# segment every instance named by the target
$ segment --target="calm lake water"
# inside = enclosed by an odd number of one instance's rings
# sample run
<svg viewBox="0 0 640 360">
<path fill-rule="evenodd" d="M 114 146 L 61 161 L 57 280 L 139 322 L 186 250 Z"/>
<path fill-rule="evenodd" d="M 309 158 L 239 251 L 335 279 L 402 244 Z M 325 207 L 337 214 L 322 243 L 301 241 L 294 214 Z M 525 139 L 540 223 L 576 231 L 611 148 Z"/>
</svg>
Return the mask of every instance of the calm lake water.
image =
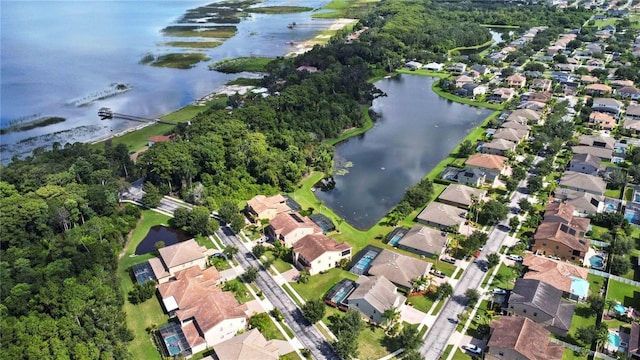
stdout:
<svg viewBox="0 0 640 360">
<path fill-rule="evenodd" d="M 135 253 L 137 255 L 143 255 L 155 251 L 155 244 L 160 241 L 164 242 L 166 247 L 189 239 L 190 237 L 187 233 L 182 230 L 159 225 L 150 228 L 149 232 L 136 248 Z"/>
<path fill-rule="evenodd" d="M 491 114 L 490 110 L 477 108 L 452 102 L 441 98 L 430 89 L 435 78 L 410 75 L 403 75 L 398 78 L 382 80 L 374 84 L 389 96 L 374 100 L 373 109 L 380 117 L 373 128 L 361 136 L 349 139 L 336 147 L 336 161 L 338 169 L 345 168 L 349 173 L 335 176 L 335 188 L 328 191 L 316 191 L 316 196 L 350 224 L 360 229 L 368 229 L 383 217 L 402 197 L 407 187 L 418 182 L 422 178 L 460 143 L 466 134 L 472 130 Z"/>
<path fill-rule="evenodd" d="M 96 110 L 104 106 L 110 107 L 116 112 L 154 118 L 180 108 L 213 91 L 238 75 L 227 75 L 207 70 L 208 63 L 201 63 L 189 70 L 161 68 L 138 64 L 139 60 L 147 53 L 159 55 L 183 50 L 162 45 L 168 41 L 177 39 L 162 36 L 161 29 L 173 23 L 189 9 L 219 1 L 185 0 L 161 0 L 139 1 L 125 0 L 79 1 L 8 1 L 2 0 L 0 15 L 0 94 L 0 127 L 7 127 L 12 120 L 32 116 L 58 116 L 68 118 L 65 122 L 31 130 L 3 135 L 0 142 L 1 158 L 5 162 L 14 155 L 26 155 L 38 146 L 49 145 L 56 141 L 60 143 L 97 140 L 139 124 L 121 120 L 99 121 Z M 319 30 L 327 28 L 331 20 L 311 19 L 311 12 L 277 15 L 253 14 L 240 22 L 236 35 L 217 48 L 191 51 L 204 51 L 213 61 L 242 56 L 281 56 L 295 49 L 295 45 L 314 36 Z M 66 105 L 69 101 L 103 90 L 113 83 L 125 83 L 133 87 L 131 91 L 81 107 Z M 318 10 L 330 0 L 266 0 L 260 6 L 279 5 L 307 6 Z M 295 29 L 288 29 L 286 25 L 292 22 L 299 24 Z"/>
</svg>

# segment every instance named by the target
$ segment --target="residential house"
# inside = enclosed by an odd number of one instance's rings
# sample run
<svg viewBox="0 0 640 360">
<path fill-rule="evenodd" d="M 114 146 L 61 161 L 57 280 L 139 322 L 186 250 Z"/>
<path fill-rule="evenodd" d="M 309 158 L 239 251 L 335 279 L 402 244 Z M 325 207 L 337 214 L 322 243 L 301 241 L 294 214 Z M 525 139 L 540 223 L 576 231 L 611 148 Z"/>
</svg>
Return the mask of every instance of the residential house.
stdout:
<svg viewBox="0 0 640 360">
<path fill-rule="evenodd" d="M 456 88 L 460 88 L 464 85 L 468 84 L 472 84 L 474 83 L 474 79 L 466 75 L 460 75 L 455 78 L 455 84 Z"/>
<path fill-rule="evenodd" d="M 565 298 L 581 301 L 585 299 L 588 295 L 589 284 L 587 280 L 588 272 L 587 268 L 576 266 L 565 262 L 553 260 L 542 256 L 538 256 L 530 253 L 525 255 L 522 264 L 526 267 L 527 271 L 524 275 L 523 279 L 529 279 L 538 280 L 548 284 L 562 291 Z"/>
<path fill-rule="evenodd" d="M 622 111 L 624 104 L 620 101 L 615 99 L 609 98 L 594 98 L 593 101 L 592 110 L 597 111 L 609 113 L 617 117 Z"/>
<path fill-rule="evenodd" d="M 636 134 L 640 134 L 640 120 L 636 120 L 629 118 L 628 118 L 624 121 L 623 126 L 623 128 L 629 130 L 633 133 Z"/>
<path fill-rule="evenodd" d="M 627 355 L 629 359 L 633 359 L 637 360 L 640 359 L 640 323 L 635 322 L 631 324 L 631 328 L 628 345 L 627 351 Z"/>
<path fill-rule="evenodd" d="M 622 98 L 627 99 L 636 100 L 640 99 L 640 89 L 637 88 L 632 86 L 626 86 L 616 90 L 614 92 Z"/>
<path fill-rule="evenodd" d="M 448 67 L 448 69 L 450 72 L 461 73 L 465 72 L 467 67 L 467 65 L 463 63 L 455 63 Z"/>
<path fill-rule="evenodd" d="M 534 101 L 521 101 L 517 106 L 518 109 L 530 109 L 540 111 L 544 110 L 546 106 L 546 104 L 542 102 Z"/>
<path fill-rule="evenodd" d="M 576 213 L 587 215 L 593 214 L 603 211 L 605 197 L 602 195 L 597 195 L 580 191 L 558 188 L 555 192 L 554 196 L 556 200 L 565 202 L 574 206 Z"/>
<path fill-rule="evenodd" d="M 430 262 L 399 254 L 389 250 L 383 249 L 372 261 L 367 275 L 376 276 L 383 276 L 398 287 L 408 291 L 412 289 L 414 279 L 427 275 L 432 266 Z"/>
<path fill-rule="evenodd" d="M 476 168 L 481 170 L 486 173 L 487 180 L 493 183 L 500 174 L 506 174 L 508 169 L 507 162 L 507 158 L 503 156 L 488 154 L 474 154 L 465 161 L 465 166 L 469 168 Z"/>
<path fill-rule="evenodd" d="M 589 75 L 582 75 L 580 81 L 584 84 L 595 84 L 600 82 L 599 78 Z"/>
<path fill-rule="evenodd" d="M 538 254 L 547 255 L 557 257 L 564 261 L 571 261 L 579 263 L 583 261 L 590 244 L 589 239 L 583 239 L 579 237 L 579 231 L 566 224 L 559 222 L 543 222 L 538 227 L 531 242 L 532 251 Z"/>
<path fill-rule="evenodd" d="M 534 89 L 547 92 L 552 90 L 552 80 L 548 79 L 534 79 L 531 84 L 531 89 Z"/>
<path fill-rule="evenodd" d="M 157 143 L 170 142 L 174 139 L 170 136 L 158 135 L 160 136 L 153 136 L 148 138 L 148 146 L 150 147 Z"/>
<path fill-rule="evenodd" d="M 517 121 L 521 123 L 526 123 L 530 122 L 536 124 L 540 122 L 541 118 L 541 113 L 537 111 L 529 109 L 519 109 L 511 112 L 506 121 Z"/>
<path fill-rule="evenodd" d="M 602 46 L 596 43 L 591 43 L 587 45 L 586 46 L 585 52 L 589 55 L 594 55 L 601 54 L 603 50 L 602 51 Z"/>
<path fill-rule="evenodd" d="M 603 69 L 605 64 L 603 60 L 595 58 L 593 58 L 588 60 L 587 61 L 586 63 L 587 67 L 599 68 L 601 68 Z"/>
<path fill-rule="evenodd" d="M 558 63 L 560 64 L 555 64 L 554 67 L 557 70 L 561 72 L 565 72 L 569 73 L 573 72 L 576 68 L 576 65 L 570 64 Z"/>
<path fill-rule="evenodd" d="M 378 324 L 385 322 L 383 316 L 385 310 L 401 308 L 406 300 L 406 297 L 399 293 L 396 286 L 382 275 L 379 276 L 361 276 L 356 280 L 357 287 L 349 296 L 348 301 L 349 309 L 355 309 L 362 313 L 363 316 Z"/>
<path fill-rule="evenodd" d="M 529 132 L 531 128 L 528 124 L 527 126 L 527 120 L 521 117 L 520 121 L 515 120 L 511 120 L 507 121 L 502 124 L 501 125 L 502 128 L 509 128 L 521 131 L 525 131 Z"/>
<path fill-rule="evenodd" d="M 640 105 L 632 104 L 627 107 L 626 112 L 626 118 L 629 118 L 635 120 L 640 120 Z"/>
<path fill-rule="evenodd" d="M 319 71 L 317 67 L 313 66 L 308 66 L 304 65 L 296 68 L 297 71 L 301 72 L 305 71 L 310 73 L 314 73 Z"/>
<path fill-rule="evenodd" d="M 347 242 L 338 242 L 335 240 L 327 237 L 323 234 L 308 234 L 293 244 L 292 253 L 293 263 L 297 268 L 308 270 L 311 276 L 328 270 L 337 267 L 342 259 L 350 260 L 352 253 L 352 248 Z"/>
<path fill-rule="evenodd" d="M 542 326 L 554 334 L 561 336 L 566 336 L 570 327 L 572 318 L 575 308 L 574 304 L 562 301 L 562 291 L 557 289 L 552 286 L 538 280 L 528 279 L 517 279 L 514 288 L 509 296 L 508 305 L 506 312 L 510 315 L 525 317 Z"/>
<path fill-rule="evenodd" d="M 256 327 L 242 334 L 237 335 L 230 339 L 215 345 L 214 349 L 217 359 L 232 360 L 258 359 L 263 360 L 277 360 L 281 357 L 279 344 L 280 340 L 267 340 Z M 213 360 L 213 357 L 209 358 L 205 358 L 205 360 Z"/>
<path fill-rule="evenodd" d="M 586 192 L 598 195 L 604 195 L 606 188 L 606 183 L 602 178 L 577 172 L 568 171 L 560 178 L 559 186 L 573 190 Z"/>
<path fill-rule="evenodd" d="M 195 266 L 176 273 L 176 279 L 159 285 L 158 290 L 166 311 L 178 319 L 181 326 L 181 330 L 189 345 L 191 354 L 197 353 L 226 340 L 230 339 L 240 331 L 246 328 L 247 322 L 247 306 L 239 304 L 231 292 L 222 291 L 218 285 L 219 275 L 214 266 L 203 271 L 199 267 Z"/>
<path fill-rule="evenodd" d="M 562 360 L 564 351 L 564 346 L 550 342 L 550 332 L 526 317 L 507 317 L 503 316 L 498 320 L 492 321 L 489 339 L 484 355 L 484 360 Z"/>
<path fill-rule="evenodd" d="M 548 102 L 553 98 L 553 94 L 550 92 L 542 91 L 544 92 L 538 92 L 530 93 L 527 98 L 527 100 L 532 101 L 534 101 L 546 104 Z"/>
<path fill-rule="evenodd" d="M 602 148 L 613 150 L 615 146 L 615 138 L 609 136 L 595 135 L 581 135 L 578 139 L 580 145 Z"/>
<path fill-rule="evenodd" d="M 633 87 L 634 86 L 634 82 L 631 80 L 612 80 L 611 82 L 611 86 L 615 88 L 629 87 Z"/>
<path fill-rule="evenodd" d="M 445 64 L 432 62 L 423 66 L 423 70 L 424 69 L 432 71 L 436 71 L 438 72 L 443 70 Z"/>
<path fill-rule="evenodd" d="M 521 88 L 525 86 L 526 84 L 526 77 L 519 74 L 514 74 L 506 78 L 507 83 L 509 87 Z"/>
<path fill-rule="evenodd" d="M 590 154 L 575 154 L 569 164 L 568 170 L 582 173 L 590 175 L 597 175 L 602 168 L 600 164 L 601 163 L 601 159 L 597 157 Z"/>
<path fill-rule="evenodd" d="M 206 268 L 207 257 L 213 254 L 213 250 L 210 250 L 203 246 L 200 246 L 195 240 L 191 239 L 186 241 L 181 242 L 158 249 L 159 257 L 152 258 L 148 262 L 155 277 L 155 281 L 159 284 L 165 283 L 174 277 L 177 272 L 196 266 L 202 269 Z"/>
<path fill-rule="evenodd" d="M 576 217 L 573 215 L 575 211 L 575 207 L 571 204 L 560 202 L 552 202 L 547 205 L 543 216 L 544 222 L 559 222 L 567 225 L 576 230 L 577 230 L 577 236 L 583 236 L 589 229 L 590 219 L 585 217 Z"/>
<path fill-rule="evenodd" d="M 262 195 L 257 195 L 248 201 L 246 206 L 246 210 L 249 215 L 254 217 L 257 219 L 263 219 L 272 220 L 277 214 L 289 212 L 292 210 L 287 203 L 287 199 L 283 196 L 278 194 L 270 197 Z"/>
<path fill-rule="evenodd" d="M 596 83 L 597 84 L 592 84 L 588 85 L 584 88 L 586 93 L 591 95 L 600 96 L 611 93 L 612 89 L 610 86 Z"/>
<path fill-rule="evenodd" d="M 447 242 L 447 234 L 441 231 L 419 225 L 415 225 L 397 242 L 396 247 L 425 256 L 437 258 L 442 252 L 446 246 Z"/>
<path fill-rule="evenodd" d="M 479 65 L 475 64 L 477 65 L 470 66 L 472 67 L 470 69 L 476 72 L 481 76 L 484 76 L 490 74 L 491 71 L 490 70 L 487 66 Z"/>
<path fill-rule="evenodd" d="M 471 186 L 479 187 L 486 182 L 486 172 L 479 169 L 473 168 L 466 168 L 461 171 L 456 175 L 456 179 L 458 183 Z"/>
<path fill-rule="evenodd" d="M 310 219 L 307 217 L 302 216 L 296 212 L 290 213 L 281 213 L 275 216 L 270 222 L 267 232 L 271 239 L 281 241 L 286 247 L 292 247 L 295 243 L 306 235 L 317 234 L 322 234 L 322 229 Z"/>
<path fill-rule="evenodd" d="M 614 129 L 616 125 L 616 121 L 613 117 L 608 114 L 595 111 L 589 115 L 589 126 L 592 127 L 610 131 Z"/>
<path fill-rule="evenodd" d="M 495 133 L 492 138 L 495 139 L 502 139 L 518 143 L 528 138 L 529 132 L 526 130 L 519 130 L 511 128 L 499 128 Z"/>
<path fill-rule="evenodd" d="M 604 160 L 610 161 L 613 156 L 613 150 L 602 147 L 586 146 L 573 146 L 571 151 L 575 154 L 589 154 L 600 158 Z"/>
<path fill-rule="evenodd" d="M 502 139 L 495 139 L 488 143 L 484 143 L 482 146 L 481 152 L 487 154 L 492 154 L 496 155 L 505 156 L 507 152 L 513 152 L 516 150 L 517 144 L 514 142 Z"/>
<path fill-rule="evenodd" d="M 423 64 L 419 62 L 415 61 L 410 61 L 406 63 L 405 63 L 404 67 L 409 69 L 411 70 L 415 70 L 419 69 L 423 67 Z"/>
<path fill-rule="evenodd" d="M 468 186 L 457 184 L 451 184 L 439 195 L 438 200 L 439 202 L 466 209 L 469 209 L 473 203 L 483 199 L 486 194 L 485 190 L 474 188 Z"/>
<path fill-rule="evenodd" d="M 512 99 L 515 94 L 514 90 L 513 89 L 505 88 L 496 88 L 492 93 L 488 100 L 490 102 L 496 102 L 500 103 L 508 101 Z"/>
<path fill-rule="evenodd" d="M 465 221 L 467 212 L 459 208 L 449 205 L 437 202 L 432 202 L 427 205 L 417 217 L 417 221 L 419 222 L 445 230 L 451 228 L 458 230 Z"/>
</svg>

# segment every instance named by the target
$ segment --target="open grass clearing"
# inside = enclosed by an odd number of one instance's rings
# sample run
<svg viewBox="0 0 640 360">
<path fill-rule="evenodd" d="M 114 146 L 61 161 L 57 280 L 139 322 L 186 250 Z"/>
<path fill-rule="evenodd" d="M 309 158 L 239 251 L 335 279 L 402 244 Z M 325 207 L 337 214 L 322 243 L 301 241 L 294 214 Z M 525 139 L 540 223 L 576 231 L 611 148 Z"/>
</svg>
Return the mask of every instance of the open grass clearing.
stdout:
<svg viewBox="0 0 640 360">
<path fill-rule="evenodd" d="M 422 296 L 412 296 L 407 298 L 407 303 L 409 304 L 417 310 L 418 310 L 425 313 L 425 314 L 429 312 L 429 311 L 433 305 L 434 301 L 430 299 L 428 295 L 424 295 Z"/>
<path fill-rule="evenodd" d="M 203 61 L 207 61 L 210 59 L 203 53 L 169 53 L 171 54 L 166 54 L 156 57 L 154 61 L 150 63 L 151 66 L 172 68 L 179 69 L 189 69 L 193 67 L 198 63 Z"/>
<path fill-rule="evenodd" d="M 289 263 L 281 259 L 274 256 L 273 251 L 267 251 L 263 256 L 269 261 L 271 261 L 273 266 L 274 266 L 279 273 L 283 273 L 289 270 L 293 267 L 292 264 Z"/>
<path fill-rule="evenodd" d="M 310 277 L 308 283 L 289 283 L 293 288 L 305 301 L 322 298 L 336 283 L 345 278 L 356 280 L 358 276 L 342 269 L 334 268 L 328 271 L 327 273 L 314 275 Z"/>
<path fill-rule="evenodd" d="M 274 59 L 265 57 L 241 57 L 239 58 L 227 59 L 219 61 L 209 66 L 211 70 L 213 70 L 224 73 L 256 72 L 266 72 L 266 66 Z"/>
<path fill-rule="evenodd" d="M 179 37 L 191 37 L 214 38 L 225 39 L 230 38 L 237 33 L 237 26 L 218 26 L 214 27 L 194 26 L 169 26 L 162 29 L 162 34 L 166 36 Z"/>
<path fill-rule="evenodd" d="M 596 315 L 591 313 L 590 310 L 589 305 L 584 304 L 576 305 L 576 308 L 572 318 L 571 325 L 567 337 L 561 339 L 567 342 L 580 346 L 585 346 L 582 344 L 577 340 L 577 333 L 578 329 L 588 327 L 596 324 Z"/>
<path fill-rule="evenodd" d="M 592 294 L 599 294 L 603 286 L 606 279 L 603 277 L 593 274 L 589 273 L 587 276 L 587 280 L 589 283 L 589 293 Z"/>
<path fill-rule="evenodd" d="M 319 12 L 312 15 L 313 18 L 336 18 L 334 19 L 349 17 L 350 12 L 357 12 L 361 8 L 365 8 L 380 0 L 333 0 L 322 8 L 323 12 Z"/>
</svg>

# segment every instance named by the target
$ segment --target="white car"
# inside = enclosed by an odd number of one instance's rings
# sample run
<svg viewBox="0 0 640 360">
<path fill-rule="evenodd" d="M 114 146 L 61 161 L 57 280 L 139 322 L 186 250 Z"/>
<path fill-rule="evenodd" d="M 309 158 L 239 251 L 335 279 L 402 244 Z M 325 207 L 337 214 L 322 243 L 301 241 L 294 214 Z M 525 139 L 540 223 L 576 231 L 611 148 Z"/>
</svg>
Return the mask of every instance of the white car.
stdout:
<svg viewBox="0 0 640 360">
<path fill-rule="evenodd" d="M 507 258 L 514 261 L 518 262 L 522 262 L 523 260 L 522 256 L 514 255 L 510 254 L 512 255 L 507 255 Z"/>
<path fill-rule="evenodd" d="M 493 294 L 499 295 L 503 295 L 506 294 L 506 290 L 497 288 L 492 290 Z"/>
<path fill-rule="evenodd" d="M 476 345 L 470 344 L 462 347 L 462 348 L 468 352 L 479 355 L 482 353 L 482 349 Z"/>
</svg>

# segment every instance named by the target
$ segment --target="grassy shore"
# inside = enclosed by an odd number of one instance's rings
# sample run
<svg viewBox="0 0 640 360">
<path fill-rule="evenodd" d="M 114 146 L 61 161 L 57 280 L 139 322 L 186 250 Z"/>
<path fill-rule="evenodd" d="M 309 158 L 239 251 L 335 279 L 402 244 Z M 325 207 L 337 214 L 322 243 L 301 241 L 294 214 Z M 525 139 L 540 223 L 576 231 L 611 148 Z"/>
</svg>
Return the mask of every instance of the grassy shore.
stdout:
<svg viewBox="0 0 640 360">
<path fill-rule="evenodd" d="M 172 53 L 158 56 L 150 65 L 158 67 L 164 67 L 180 69 L 188 69 L 192 68 L 196 64 L 202 61 L 206 61 L 210 59 L 204 54 L 202 53 Z"/>
<path fill-rule="evenodd" d="M 269 14 L 287 14 L 292 13 L 305 12 L 313 10 L 313 9 L 309 7 L 297 6 L 266 6 L 262 7 L 258 7 L 250 8 L 246 9 L 246 12 L 254 13 Z"/>
<path fill-rule="evenodd" d="M 229 39 L 237 33 L 237 26 L 219 26 L 213 27 L 191 26 L 168 26 L 162 30 L 163 35 L 175 37 L 195 37 Z"/>
<path fill-rule="evenodd" d="M 463 47 L 459 47 L 449 50 L 448 53 L 450 55 L 455 51 L 475 50 L 490 46 L 493 42 L 493 39 L 491 39 L 486 42 L 485 43 L 473 46 Z"/>
<path fill-rule="evenodd" d="M 168 46 L 184 48 L 214 48 L 221 45 L 223 43 L 219 41 L 173 41 L 165 43 Z"/>
<path fill-rule="evenodd" d="M 353 11 L 379 1 L 380 0 L 333 0 L 328 4 L 321 10 L 328 10 L 327 12 L 317 13 L 312 16 L 314 18 L 341 18 L 348 17 L 349 11 Z"/>
<path fill-rule="evenodd" d="M 239 57 L 241 58 L 228 59 L 222 60 L 210 65 L 210 69 L 224 73 L 256 72 L 266 72 L 266 66 L 274 59 L 263 57 Z"/>
</svg>

